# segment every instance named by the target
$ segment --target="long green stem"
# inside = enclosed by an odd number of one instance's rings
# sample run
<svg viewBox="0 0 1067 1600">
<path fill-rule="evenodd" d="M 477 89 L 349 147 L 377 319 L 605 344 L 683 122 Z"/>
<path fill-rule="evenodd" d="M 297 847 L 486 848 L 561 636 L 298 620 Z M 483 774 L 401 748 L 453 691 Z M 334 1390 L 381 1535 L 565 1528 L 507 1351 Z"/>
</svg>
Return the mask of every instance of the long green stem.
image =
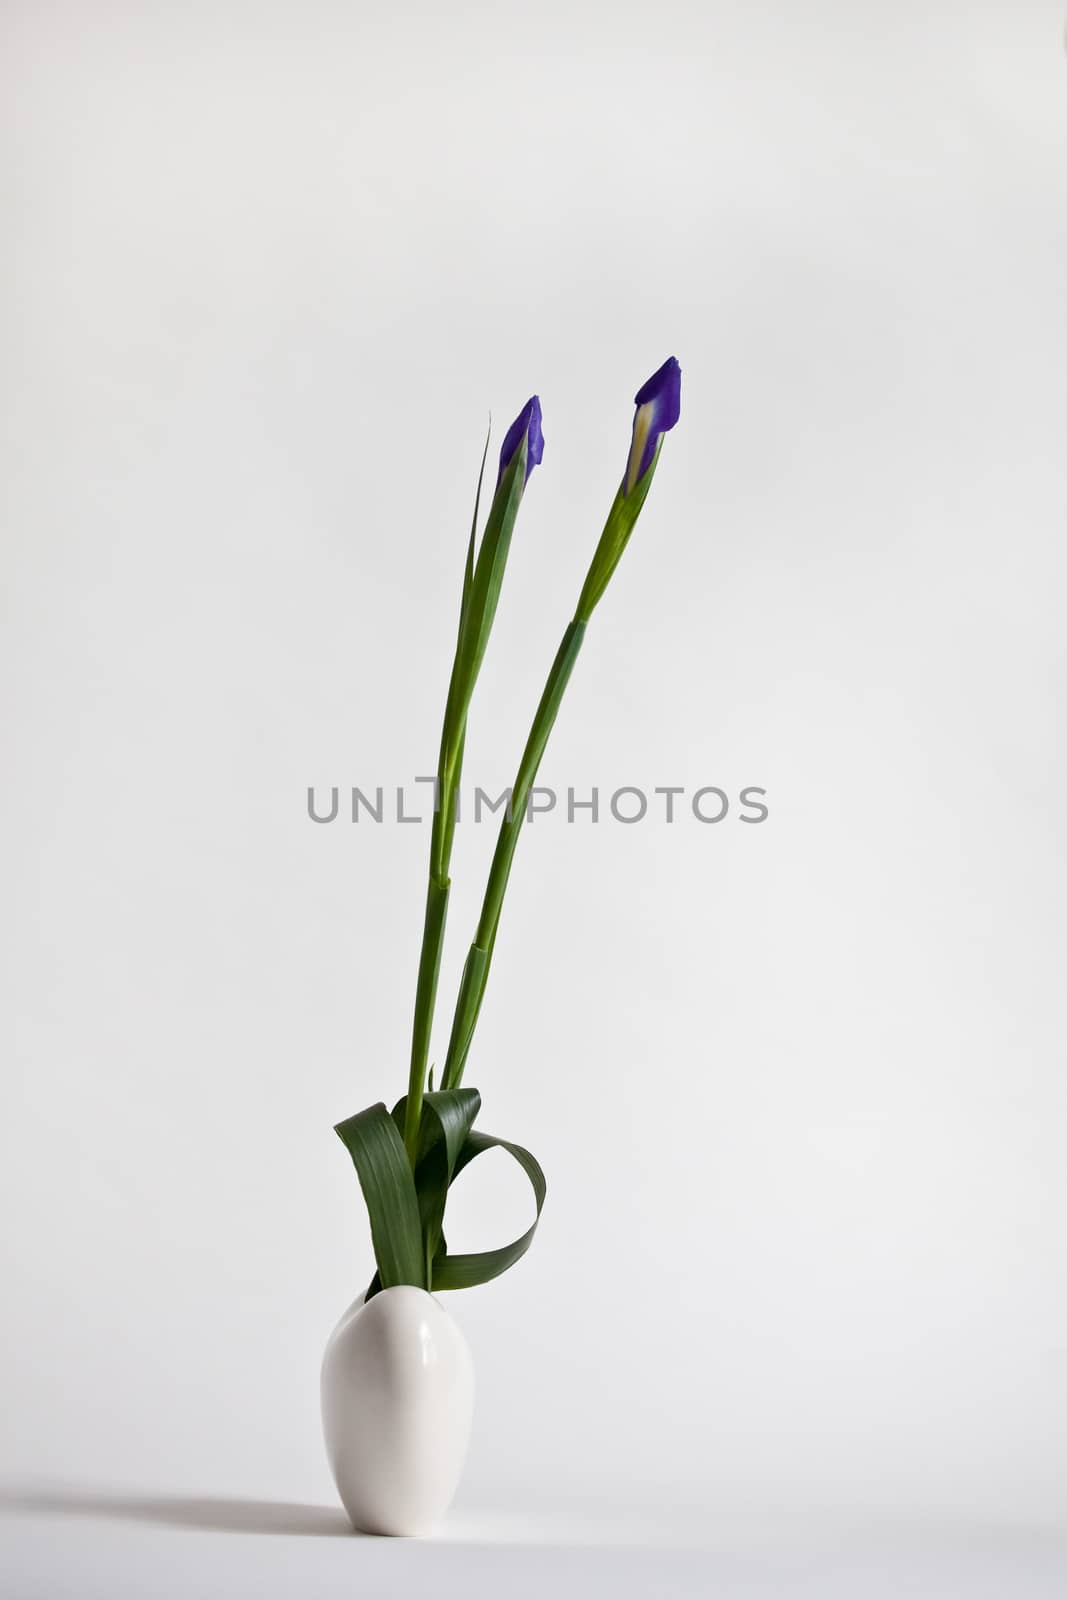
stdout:
<svg viewBox="0 0 1067 1600">
<path fill-rule="evenodd" d="M 404 1139 L 409 1158 L 413 1166 L 417 1151 L 423 1097 L 446 922 L 451 880 L 448 874 L 455 823 L 455 796 L 461 774 L 466 727 L 464 723 L 454 758 L 448 744 L 449 718 L 447 713 L 437 776 L 434 814 L 431 835 L 431 857 L 422 943 L 418 970 Z"/>
<path fill-rule="evenodd" d="M 450 885 L 449 869 L 455 822 L 455 792 L 461 776 L 467 716 L 456 717 L 457 682 L 461 666 L 464 617 L 461 613 L 460 637 L 453 666 L 444 720 L 435 789 L 426 908 L 418 971 L 404 1134 L 405 1147 L 413 1167 L 416 1156 L 439 973 L 444 940 Z M 466 609 L 468 578 L 464 587 L 464 613 Z"/>
<path fill-rule="evenodd" d="M 531 789 L 584 638 L 586 626 L 618 565 L 648 494 L 660 453 L 658 443 L 653 459 L 639 483 L 628 491 L 624 483 L 615 497 L 584 582 L 575 615 L 565 633 L 549 673 L 521 759 L 508 810 L 502 822 L 488 880 L 475 939 L 464 966 L 442 1079 L 442 1088 L 456 1088 L 460 1084 L 484 996 L 506 888 Z"/>
<path fill-rule="evenodd" d="M 503 821 L 488 880 L 475 942 L 483 949 L 490 949 L 495 937 L 518 837 L 524 822 L 529 796 L 552 728 L 584 638 L 586 623 L 575 620 L 568 626 L 549 673 L 522 757 L 513 791 L 509 811 Z"/>
<path fill-rule="evenodd" d="M 494 853 L 474 943 L 464 969 L 442 1082 L 443 1088 L 455 1088 L 460 1084 L 486 985 L 504 897 L 531 790 L 558 711 L 584 639 L 586 622 L 576 618 L 568 627 L 553 662 L 530 731 Z"/>
<path fill-rule="evenodd" d="M 527 445 L 525 437 L 498 484 L 476 563 L 474 558 L 482 477 L 481 472 L 467 552 L 459 627 L 442 729 L 431 837 L 429 879 L 417 984 L 403 1141 L 411 1164 L 415 1165 L 450 887 L 449 869 L 456 821 L 456 800 L 462 769 L 469 705 L 495 615 L 514 524 L 525 484 Z"/>
</svg>

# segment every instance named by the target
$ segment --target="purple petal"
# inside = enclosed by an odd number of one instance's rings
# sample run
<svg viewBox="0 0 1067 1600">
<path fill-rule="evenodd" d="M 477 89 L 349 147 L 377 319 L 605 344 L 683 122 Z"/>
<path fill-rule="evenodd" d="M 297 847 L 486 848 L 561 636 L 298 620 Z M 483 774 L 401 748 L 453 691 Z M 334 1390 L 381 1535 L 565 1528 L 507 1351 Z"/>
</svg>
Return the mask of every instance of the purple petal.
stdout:
<svg viewBox="0 0 1067 1600">
<path fill-rule="evenodd" d="M 518 450 L 525 435 L 527 439 L 527 451 L 525 479 L 527 482 L 533 469 L 543 459 L 544 443 L 541 406 L 538 396 L 534 394 L 526 404 L 507 432 L 501 449 L 498 484 Z"/>
<path fill-rule="evenodd" d="M 651 463 L 661 436 L 675 426 L 680 416 L 681 368 L 676 358 L 672 356 L 642 386 L 635 396 L 636 411 L 632 446 L 626 481 L 628 492 L 647 470 Z"/>
<path fill-rule="evenodd" d="M 676 358 L 672 356 L 654 373 L 638 391 L 634 398 L 635 405 L 640 406 L 653 400 L 657 409 L 657 431 L 661 433 L 673 429 L 680 416 L 681 368 Z"/>
</svg>

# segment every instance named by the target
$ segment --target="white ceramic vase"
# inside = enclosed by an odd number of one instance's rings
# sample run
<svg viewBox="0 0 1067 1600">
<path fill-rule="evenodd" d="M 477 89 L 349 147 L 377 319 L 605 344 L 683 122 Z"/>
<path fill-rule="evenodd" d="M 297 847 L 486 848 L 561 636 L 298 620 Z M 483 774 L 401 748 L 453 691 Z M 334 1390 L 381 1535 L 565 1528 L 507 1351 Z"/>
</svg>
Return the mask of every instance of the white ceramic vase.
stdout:
<svg viewBox="0 0 1067 1600">
<path fill-rule="evenodd" d="M 385 1289 L 365 1302 L 362 1296 L 343 1315 L 327 1343 L 321 1374 L 321 1405 L 327 1453 L 342 1504 L 356 1529 L 373 1534 L 416 1536 L 430 1533 L 440 1524 L 454 1495 L 467 1453 L 473 1408 L 473 1365 L 468 1345 L 457 1324 L 432 1295 L 412 1285 Z"/>
</svg>

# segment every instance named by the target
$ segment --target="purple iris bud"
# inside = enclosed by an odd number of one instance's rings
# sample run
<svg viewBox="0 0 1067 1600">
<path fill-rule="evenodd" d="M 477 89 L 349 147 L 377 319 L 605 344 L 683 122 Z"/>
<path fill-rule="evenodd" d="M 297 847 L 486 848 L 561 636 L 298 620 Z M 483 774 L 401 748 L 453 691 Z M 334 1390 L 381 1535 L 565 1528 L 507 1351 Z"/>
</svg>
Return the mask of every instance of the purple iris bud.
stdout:
<svg viewBox="0 0 1067 1600">
<path fill-rule="evenodd" d="M 542 412 L 538 396 L 534 394 L 526 404 L 507 432 L 501 450 L 498 484 L 511 463 L 525 435 L 527 442 L 525 478 L 527 482 L 534 467 L 542 461 L 544 447 L 544 437 L 542 429 Z"/>
<path fill-rule="evenodd" d="M 624 484 L 626 494 L 630 493 L 652 464 L 661 436 L 675 426 L 680 415 L 681 368 L 676 358 L 670 357 L 635 394 L 635 414 L 631 447 Z"/>
</svg>

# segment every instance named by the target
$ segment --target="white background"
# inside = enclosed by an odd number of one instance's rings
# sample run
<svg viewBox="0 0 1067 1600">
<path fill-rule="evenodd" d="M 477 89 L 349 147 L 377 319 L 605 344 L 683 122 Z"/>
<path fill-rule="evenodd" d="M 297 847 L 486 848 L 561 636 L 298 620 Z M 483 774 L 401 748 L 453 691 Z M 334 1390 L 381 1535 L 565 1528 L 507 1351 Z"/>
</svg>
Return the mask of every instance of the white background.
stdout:
<svg viewBox="0 0 1067 1600">
<path fill-rule="evenodd" d="M 765 1572 L 761 1548 L 816 1546 L 847 1592 L 899 1592 L 910 1548 L 939 1597 L 969 1560 L 966 1594 L 1062 1593 L 1067 1459 L 1063 777 L 1067 79 L 1060 8 L 1027 0 L 331 5 L 7 4 L 3 14 L 4 790 L 6 1057 L 2 1143 L 4 1496 L 18 1518 L 4 1567 L 9 1595 L 286 1592 L 405 1593 L 432 1570 L 447 1581 L 660 1593 L 802 1592 L 801 1557 Z M 473 483 L 489 408 L 499 431 L 536 388 L 549 442 L 526 498 L 467 745 L 471 778 L 505 785 L 624 462 L 635 388 L 671 352 L 684 366 L 683 410 L 637 533 L 594 623 L 542 771 L 554 786 L 765 786 L 765 825 L 539 820 L 521 842 L 469 1079 L 483 1090 L 485 1127 L 528 1144 L 547 1168 L 550 1199 L 531 1255 L 500 1282 L 451 1299 L 476 1354 L 480 1407 L 452 1532 L 468 1553 L 281 1536 L 336 1527 L 317 1419 L 317 1363 L 330 1326 L 372 1267 L 357 1184 L 331 1123 L 404 1087 L 429 830 L 307 820 L 306 787 L 398 785 L 433 770 Z M 453 1242 L 488 1247 L 527 1225 L 523 1178 L 489 1157 L 456 1190 Z M 441 1027 L 474 924 L 494 830 L 460 826 Z M 840 1528 L 871 1528 L 862 1581 L 841 1578 Z M 673 1546 L 728 1547 L 748 1527 L 736 1565 L 684 1564 Z M 575 1552 L 478 1553 L 499 1532 Z M 617 1551 L 649 1538 L 664 1565 Z"/>
</svg>

